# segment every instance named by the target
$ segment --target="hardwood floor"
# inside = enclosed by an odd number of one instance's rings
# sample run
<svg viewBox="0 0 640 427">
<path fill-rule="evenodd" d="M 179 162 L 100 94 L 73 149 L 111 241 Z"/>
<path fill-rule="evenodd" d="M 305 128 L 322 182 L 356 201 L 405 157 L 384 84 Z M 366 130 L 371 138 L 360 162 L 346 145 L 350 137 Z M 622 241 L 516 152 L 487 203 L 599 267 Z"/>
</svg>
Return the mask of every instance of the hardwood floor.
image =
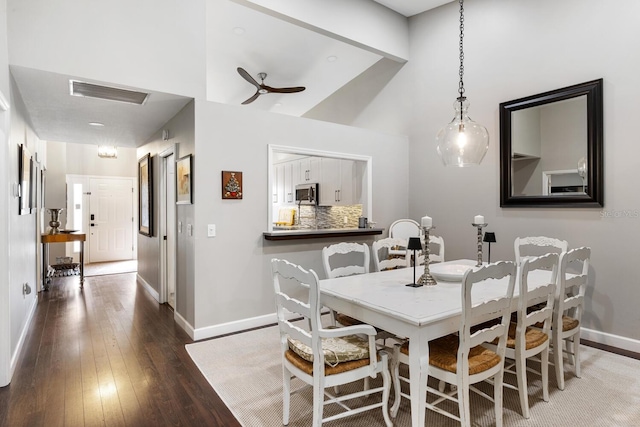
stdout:
<svg viewBox="0 0 640 427">
<path fill-rule="evenodd" d="M 86 278 L 84 290 L 80 290 L 77 277 L 54 278 L 50 291 L 40 293 L 38 305 L 26 339 L 25 345 L 10 385 L 0 389 L 0 426 L 189 426 L 241 426 L 201 374 L 186 352 L 184 345 L 191 342 L 190 338 L 173 320 L 173 313 L 168 306 L 160 305 L 136 283 L 135 273 L 90 277 Z"/>
</svg>

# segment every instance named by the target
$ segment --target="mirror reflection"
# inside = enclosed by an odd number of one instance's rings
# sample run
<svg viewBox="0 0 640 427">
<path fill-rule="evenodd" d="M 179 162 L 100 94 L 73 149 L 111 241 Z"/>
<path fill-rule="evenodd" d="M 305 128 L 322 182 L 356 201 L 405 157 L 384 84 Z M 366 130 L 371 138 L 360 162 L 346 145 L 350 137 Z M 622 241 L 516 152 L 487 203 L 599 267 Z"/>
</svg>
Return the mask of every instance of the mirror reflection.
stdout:
<svg viewBox="0 0 640 427">
<path fill-rule="evenodd" d="M 538 205 L 563 206 L 602 206 L 602 79 L 499 104 L 500 105 L 501 149 L 501 206 L 534 206 Z"/>
</svg>

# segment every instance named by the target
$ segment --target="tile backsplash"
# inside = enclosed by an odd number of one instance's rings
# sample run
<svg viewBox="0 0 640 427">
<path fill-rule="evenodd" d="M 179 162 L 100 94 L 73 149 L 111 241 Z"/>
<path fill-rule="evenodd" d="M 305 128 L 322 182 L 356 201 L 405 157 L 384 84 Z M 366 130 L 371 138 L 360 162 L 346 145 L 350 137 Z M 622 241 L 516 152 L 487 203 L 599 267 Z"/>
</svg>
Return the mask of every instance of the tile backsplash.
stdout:
<svg viewBox="0 0 640 427">
<path fill-rule="evenodd" d="M 358 228 L 358 218 L 362 215 L 362 204 L 343 206 L 300 206 L 300 213 L 299 224 L 303 226 L 323 228 Z"/>
</svg>

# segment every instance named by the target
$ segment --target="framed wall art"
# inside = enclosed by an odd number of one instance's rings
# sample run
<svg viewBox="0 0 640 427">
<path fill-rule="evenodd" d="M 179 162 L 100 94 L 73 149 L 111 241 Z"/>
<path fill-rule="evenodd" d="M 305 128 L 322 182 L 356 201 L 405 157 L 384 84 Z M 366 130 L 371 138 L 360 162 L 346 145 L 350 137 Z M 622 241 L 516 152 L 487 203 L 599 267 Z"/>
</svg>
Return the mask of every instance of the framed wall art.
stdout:
<svg viewBox="0 0 640 427">
<path fill-rule="evenodd" d="M 32 202 L 32 162 L 31 155 L 25 144 L 21 144 L 19 148 L 19 189 L 19 214 L 24 215 L 31 214 Z"/>
<path fill-rule="evenodd" d="M 192 155 L 188 155 L 179 159 L 176 164 L 176 204 L 192 204 L 192 175 L 191 171 L 192 167 Z"/>
<path fill-rule="evenodd" d="M 138 197 L 138 206 L 139 210 L 138 214 L 139 222 L 139 233 L 149 237 L 153 236 L 153 196 L 152 173 L 152 163 L 150 154 L 147 154 L 138 161 L 138 184 L 139 188 Z"/>
<path fill-rule="evenodd" d="M 222 171 L 222 199 L 243 199 L 242 172 L 234 171 Z"/>
</svg>

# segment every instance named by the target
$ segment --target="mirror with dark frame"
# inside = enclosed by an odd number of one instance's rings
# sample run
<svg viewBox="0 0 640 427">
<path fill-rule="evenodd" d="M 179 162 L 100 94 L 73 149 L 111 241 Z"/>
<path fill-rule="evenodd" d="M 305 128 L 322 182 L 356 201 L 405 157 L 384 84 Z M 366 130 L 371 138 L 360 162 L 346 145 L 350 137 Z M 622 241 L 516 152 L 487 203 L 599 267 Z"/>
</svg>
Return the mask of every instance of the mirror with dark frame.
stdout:
<svg viewBox="0 0 640 427">
<path fill-rule="evenodd" d="M 500 207 L 532 206 L 559 207 L 603 207 L 603 79 L 596 80 L 506 102 L 500 104 Z"/>
</svg>

